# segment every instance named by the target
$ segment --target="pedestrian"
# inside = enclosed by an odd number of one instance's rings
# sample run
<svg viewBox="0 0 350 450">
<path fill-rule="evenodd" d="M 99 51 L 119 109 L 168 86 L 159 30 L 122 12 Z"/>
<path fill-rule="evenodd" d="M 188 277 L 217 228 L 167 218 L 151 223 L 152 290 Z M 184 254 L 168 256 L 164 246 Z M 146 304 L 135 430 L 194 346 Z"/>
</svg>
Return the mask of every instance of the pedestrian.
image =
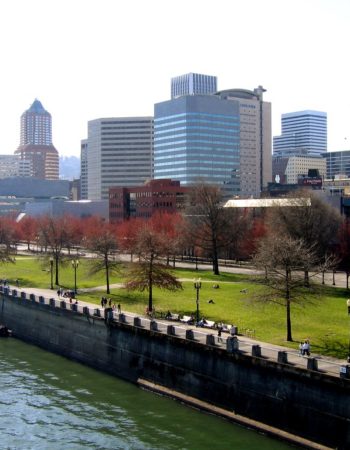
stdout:
<svg viewBox="0 0 350 450">
<path fill-rule="evenodd" d="M 101 306 L 103 309 L 104 305 L 104 297 L 101 297 Z"/>
<path fill-rule="evenodd" d="M 108 302 L 109 306 L 110 308 L 112 305 L 112 300 L 110 297 Z"/>
<path fill-rule="evenodd" d="M 19 281 L 17 278 L 15 282 L 16 283 L 16 287 L 19 287 Z"/>
<path fill-rule="evenodd" d="M 222 338 L 221 336 L 222 332 L 222 328 L 223 328 L 221 323 L 219 323 L 218 326 L 218 342 L 222 342 Z"/>
<path fill-rule="evenodd" d="M 121 314 L 121 306 L 119 303 L 117 306 L 117 313 L 120 314 Z"/>
<path fill-rule="evenodd" d="M 308 339 L 307 341 L 306 339 L 302 345 L 302 355 L 305 356 L 305 355 L 310 356 L 310 345 Z"/>
<path fill-rule="evenodd" d="M 302 356 L 303 354 L 303 342 L 301 341 L 299 345 L 299 356 Z"/>
<path fill-rule="evenodd" d="M 60 287 L 57 291 L 58 298 L 60 298 L 61 292 Z"/>
</svg>

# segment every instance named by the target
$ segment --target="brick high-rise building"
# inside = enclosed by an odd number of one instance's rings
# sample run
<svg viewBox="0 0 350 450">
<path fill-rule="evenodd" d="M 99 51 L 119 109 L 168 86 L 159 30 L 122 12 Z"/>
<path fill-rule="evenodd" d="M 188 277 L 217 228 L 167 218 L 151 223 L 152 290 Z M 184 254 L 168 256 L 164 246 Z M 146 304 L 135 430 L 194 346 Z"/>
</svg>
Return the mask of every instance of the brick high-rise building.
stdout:
<svg viewBox="0 0 350 450">
<path fill-rule="evenodd" d="M 52 125 L 50 113 L 45 110 L 39 100 L 35 99 L 31 107 L 22 114 L 21 119 L 20 145 L 15 152 L 23 160 L 30 161 L 31 169 L 31 176 L 34 178 L 51 180 L 55 180 L 59 179 L 59 157 L 58 152 L 52 143 Z"/>
</svg>

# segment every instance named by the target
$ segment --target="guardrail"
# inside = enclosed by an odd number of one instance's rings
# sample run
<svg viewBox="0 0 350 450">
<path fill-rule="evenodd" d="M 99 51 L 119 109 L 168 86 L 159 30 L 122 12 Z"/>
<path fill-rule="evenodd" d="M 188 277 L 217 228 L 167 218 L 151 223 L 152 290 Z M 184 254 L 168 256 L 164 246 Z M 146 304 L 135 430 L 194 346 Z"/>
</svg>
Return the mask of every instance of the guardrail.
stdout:
<svg viewBox="0 0 350 450">
<path fill-rule="evenodd" d="M 242 354 L 246 354 L 253 357 L 262 358 L 275 361 L 281 364 L 286 364 L 303 367 L 309 370 L 321 372 L 350 379 L 350 365 L 320 357 L 301 356 L 298 351 L 281 349 L 275 346 L 263 345 L 255 343 L 251 340 L 244 339 L 244 337 L 219 335 L 210 332 L 215 330 L 204 331 L 203 328 L 190 327 L 184 324 L 172 321 L 170 322 L 163 319 L 155 319 L 134 314 L 128 313 L 120 313 L 110 308 L 93 307 L 85 304 L 79 304 L 79 301 L 72 299 L 68 300 L 60 298 L 46 298 L 42 296 L 38 296 L 4 286 L 0 286 L 0 292 L 7 296 L 34 303 L 38 303 L 53 308 L 58 308 L 72 311 L 72 312 L 104 320 L 107 322 L 119 322 L 180 338 L 195 341 L 200 344 L 223 349 L 230 353 L 238 352 Z"/>
</svg>

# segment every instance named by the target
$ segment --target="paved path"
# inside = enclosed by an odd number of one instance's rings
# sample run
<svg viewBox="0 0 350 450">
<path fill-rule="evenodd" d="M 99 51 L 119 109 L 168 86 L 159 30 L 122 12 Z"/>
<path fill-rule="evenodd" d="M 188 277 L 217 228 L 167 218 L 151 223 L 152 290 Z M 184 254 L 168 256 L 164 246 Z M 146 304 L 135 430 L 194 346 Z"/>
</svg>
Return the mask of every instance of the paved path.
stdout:
<svg viewBox="0 0 350 450">
<path fill-rule="evenodd" d="M 239 349 L 242 353 L 252 354 L 252 347 L 257 345 L 261 347 L 261 353 L 262 357 L 276 361 L 280 351 L 286 352 L 289 364 L 307 368 L 309 358 L 299 356 L 298 343 L 295 343 L 295 349 L 263 342 L 250 337 L 238 335 Z M 182 337 L 186 337 L 186 330 L 192 329 L 195 334 L 195 339 L 202 343 L 206 343 L 207 335 L 212 334 L 215 341 L 215 345 L 221 347 L 226 348 L 226 339 L 229 333 L 223 333 L 220 340 L 217 335 L 217 329 L 199 328 L 177 321 L 168 321 L 165 319 L 156 319 L 159 331 L 166 333 L 168 325 L 172 325 L 176 327 L 176 335 Z M 347 360 L 341 360 L 321 355 L 312 354 L 311 357 L 317 360 L 318 370 L 339 377 L 340 367 L 347 364 Z M 58 297 L 56 290 L 23 287 L 18 290 L 23 291 L 28 295 L 33 294 L 38 297 L 42 296 L 48 299 L 51 298 L 65 300 L 65 297 Z M 92 310 L 101 307 L 98 305 L 79 300 L 79 294 L 77 297 L 79 306 L 86 306 Z M 129 312 L 123 311 L 127 322 L 132 324 L 135 316 L 140 317 L 141 316 Z M 150 319 L 145 316 L 141 317 L 143 327 L 149 328 L 150 324 Z M 116 285 L 111 285 L 111 287 L 120 287 L 120 283 Z M 100 288 L 105 288 L 105 285 Z"/>
</svg>

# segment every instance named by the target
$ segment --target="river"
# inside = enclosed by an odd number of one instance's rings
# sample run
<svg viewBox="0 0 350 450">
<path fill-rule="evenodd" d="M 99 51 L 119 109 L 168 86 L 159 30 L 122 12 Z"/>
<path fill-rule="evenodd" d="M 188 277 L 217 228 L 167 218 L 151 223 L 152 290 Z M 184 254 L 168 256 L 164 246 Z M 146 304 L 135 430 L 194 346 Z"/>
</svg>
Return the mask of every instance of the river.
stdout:
<svg viewBox="0 0 350 450">
<path fill-rule="evenodd" d="M 0 338 L 0 448 L 8 450 L 81 450 L 90 449 L 117 450 L 121 449 L 140 450 L 186 450 L 257 450 L 281 450 L 295 448 L 283 442 L 272 439 L 219 418 L 190 408 L 170 399 L 143 390 L 129 383 L 12 338 Z"/>
</svg>

